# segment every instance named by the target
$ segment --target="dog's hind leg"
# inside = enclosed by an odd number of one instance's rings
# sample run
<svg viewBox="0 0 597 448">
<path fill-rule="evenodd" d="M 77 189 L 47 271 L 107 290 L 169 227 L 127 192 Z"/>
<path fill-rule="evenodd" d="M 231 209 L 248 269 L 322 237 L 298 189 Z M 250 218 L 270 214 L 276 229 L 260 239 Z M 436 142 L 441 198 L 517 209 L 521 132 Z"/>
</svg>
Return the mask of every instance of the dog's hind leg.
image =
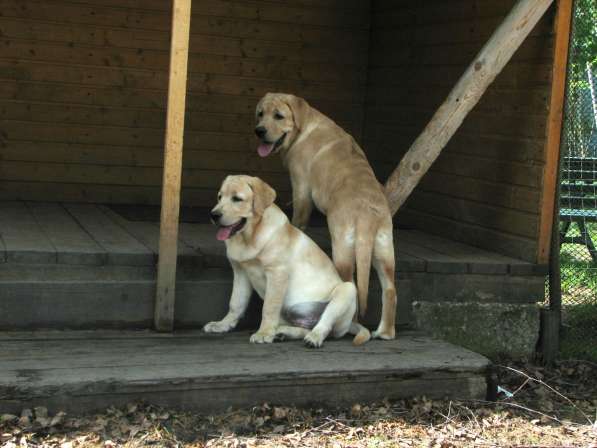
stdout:
<svg viewBox="0 0 597 448">
<path fill-rule="evenodd" d="M 344 282 L 336 287 L 332 292 L 330 300 L 316 325 L 304 338 L 306 345 L 317 348 L 321 346 L 331 331 L 334 337 L 342 337 L 351 329 L 352 319 L 356 310 L 356 288 L 354 284 L 350 282 Z"/>
<path fill-rule="evenodd" d="M 352 232 L 341 232 L 338 234 L 332 232 L 332 256 L 334 264 L 341 278 L 345 282 L 353 282 L 355 259 L 354 236 L 354 231 Z M 334 228 L 330 226 L 330 232 Z"/>
<path fill-rule="evenodd" d="M 303 181 L 298 181 L 299 176 L 291 176 L 293 203 L 293 209 L 292 224 L 302 230 L 306 229 L 308 225 L 309 219 L 312 213 L 313 205 L 308 184 Z"/>
<path fill-rule="evenodd" d="M 381 231 L 376 235 L 373 257 L 373 265 L 378 275 L 382 290 L 382 316 L 377 330 L 373 332 L 372 337 L 389 340 L 395 338 L 395 324 L 397 297 L 395 282 L 395 264 L 393 240 L 391 226 Z"/>
</svg>

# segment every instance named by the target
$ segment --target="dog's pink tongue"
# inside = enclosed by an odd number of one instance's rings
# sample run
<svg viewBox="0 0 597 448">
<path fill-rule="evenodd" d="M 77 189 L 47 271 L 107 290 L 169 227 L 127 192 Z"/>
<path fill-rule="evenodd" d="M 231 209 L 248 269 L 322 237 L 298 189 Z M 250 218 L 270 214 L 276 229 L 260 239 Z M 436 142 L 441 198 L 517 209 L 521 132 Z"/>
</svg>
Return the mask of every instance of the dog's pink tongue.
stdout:
<svg viewBox="0 0 597 448">
<path fill-rule="evenodd" d="M 229 226 L 225 227 L 220 227 L 218 228 L 216 237 L 218 241 L 223 241 L 227 240 L 230 236 L 232 231 L 233 226 Z"/>
<path fill-rule="evenodd" d="M 257 151 L 260 156 L 263 157 L 267 157 L 271 152 L 273 148 L 274 144 L 269 144 L 261 143 L 258 147 Z"/>
</svg>

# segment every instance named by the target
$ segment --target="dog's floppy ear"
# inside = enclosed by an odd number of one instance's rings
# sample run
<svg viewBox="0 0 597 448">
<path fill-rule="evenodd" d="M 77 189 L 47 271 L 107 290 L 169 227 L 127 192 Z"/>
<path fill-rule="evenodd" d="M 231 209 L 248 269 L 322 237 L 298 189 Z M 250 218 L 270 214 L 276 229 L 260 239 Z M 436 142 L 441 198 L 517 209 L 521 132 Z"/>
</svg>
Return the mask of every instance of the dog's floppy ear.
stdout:
<svg viewBox="0 0 597 448">
<path fill-rule="evenodd" d="M 276 193 L 274 189 L 258 177 L 252 177 L 249 183 L 253 192 L 253 207 L 255 214 L 262 215 L 266 208 L 273 204 L 276 198 Z"/>
<path fill-rule="evenodd" d="M 292 111 L 295 124 L 298 129 L 302 130 L 304 125 L 306 122 L 310 107 L 306 100 L 288 93 L 286 101 L 288 105 Z"/>
</svg>

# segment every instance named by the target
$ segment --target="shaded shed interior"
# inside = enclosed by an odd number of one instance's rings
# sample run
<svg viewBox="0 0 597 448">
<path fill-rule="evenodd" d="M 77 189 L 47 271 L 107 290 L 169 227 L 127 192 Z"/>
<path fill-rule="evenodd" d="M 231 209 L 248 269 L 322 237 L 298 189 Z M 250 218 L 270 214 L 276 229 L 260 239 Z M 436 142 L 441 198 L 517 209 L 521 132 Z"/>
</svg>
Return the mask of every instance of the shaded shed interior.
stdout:
<svg viewBox="0 0 597 448">
<path fill-rule="evenodd" d="M 516 1 L 512 0 L 368 0 L 250 0 L 202 0 L 193 2 L 183 177 L 183 205 L 210 206 L 223 176 L 237 171 L 258 175 L 278 189 L 281 205 L 289 202 L 289 178 L 278 157 L 259 159 L 252 134 L 254 106 L 261 95 L 270 90 L 296 93 L 338 122 L 361 142 L 380 181 L 384 181 L 480 48 Z M 162 0 L 2 0 L 0 10 L 0 199 L 118 204 L 158 204 L 160 199 L 170 32 L 170 3 Z M 529 261 L 536 261 L 544 161 L 544 148 L 553 55 L 552 8 L 482 99 L 398 215 L 400 224 Z"/>
</svg>

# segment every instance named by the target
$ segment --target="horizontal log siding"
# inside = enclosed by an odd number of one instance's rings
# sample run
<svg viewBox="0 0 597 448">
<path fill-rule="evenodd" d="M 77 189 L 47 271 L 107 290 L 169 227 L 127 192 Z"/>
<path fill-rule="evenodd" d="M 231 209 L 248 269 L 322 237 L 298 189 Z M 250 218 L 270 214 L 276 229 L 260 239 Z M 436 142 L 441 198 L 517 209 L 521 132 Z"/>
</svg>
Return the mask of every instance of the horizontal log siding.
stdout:
<svg viewBox="0 0 597 448">
<path fill-rule="evenodd" d="M 553 45 L 553 7 L 535 29 L 465 121 L 398 215 L 400 223 L 534 262 L 536 257 L 548 101 L 550 89 Z M 372 25 L 364 131 L 364 144 L 380 180 L 385 180 L 474 57 L 513 5 L 515 0 L 429 0 L 421 3 L 408 0 L 374 0 L 372 4 Z"/>
<path fill-rule="evenodd" d="M 170 1 L 157 0 L 0 0 L 0 199 L 48 200 L 154 204 L 159 202 L 163 151 L 169 47 Z M 254 107 L 259 97 L 267 91 L 288 91 L 301 94 L 360 138 L 362 132 L 370 17 L 369 2 L 358 0 L 295 0 L 283 2 L 268 0 L 198 0 L 193 2 L 183 180 L 183 201 L 188 205 L 210 205 L 225 174 L 246 171 L 263 177 L 279 190 L 282 202 L 288 200 L 289 180 L 278 158 L 259 159 L 252 134 Z"/>
</svg>

